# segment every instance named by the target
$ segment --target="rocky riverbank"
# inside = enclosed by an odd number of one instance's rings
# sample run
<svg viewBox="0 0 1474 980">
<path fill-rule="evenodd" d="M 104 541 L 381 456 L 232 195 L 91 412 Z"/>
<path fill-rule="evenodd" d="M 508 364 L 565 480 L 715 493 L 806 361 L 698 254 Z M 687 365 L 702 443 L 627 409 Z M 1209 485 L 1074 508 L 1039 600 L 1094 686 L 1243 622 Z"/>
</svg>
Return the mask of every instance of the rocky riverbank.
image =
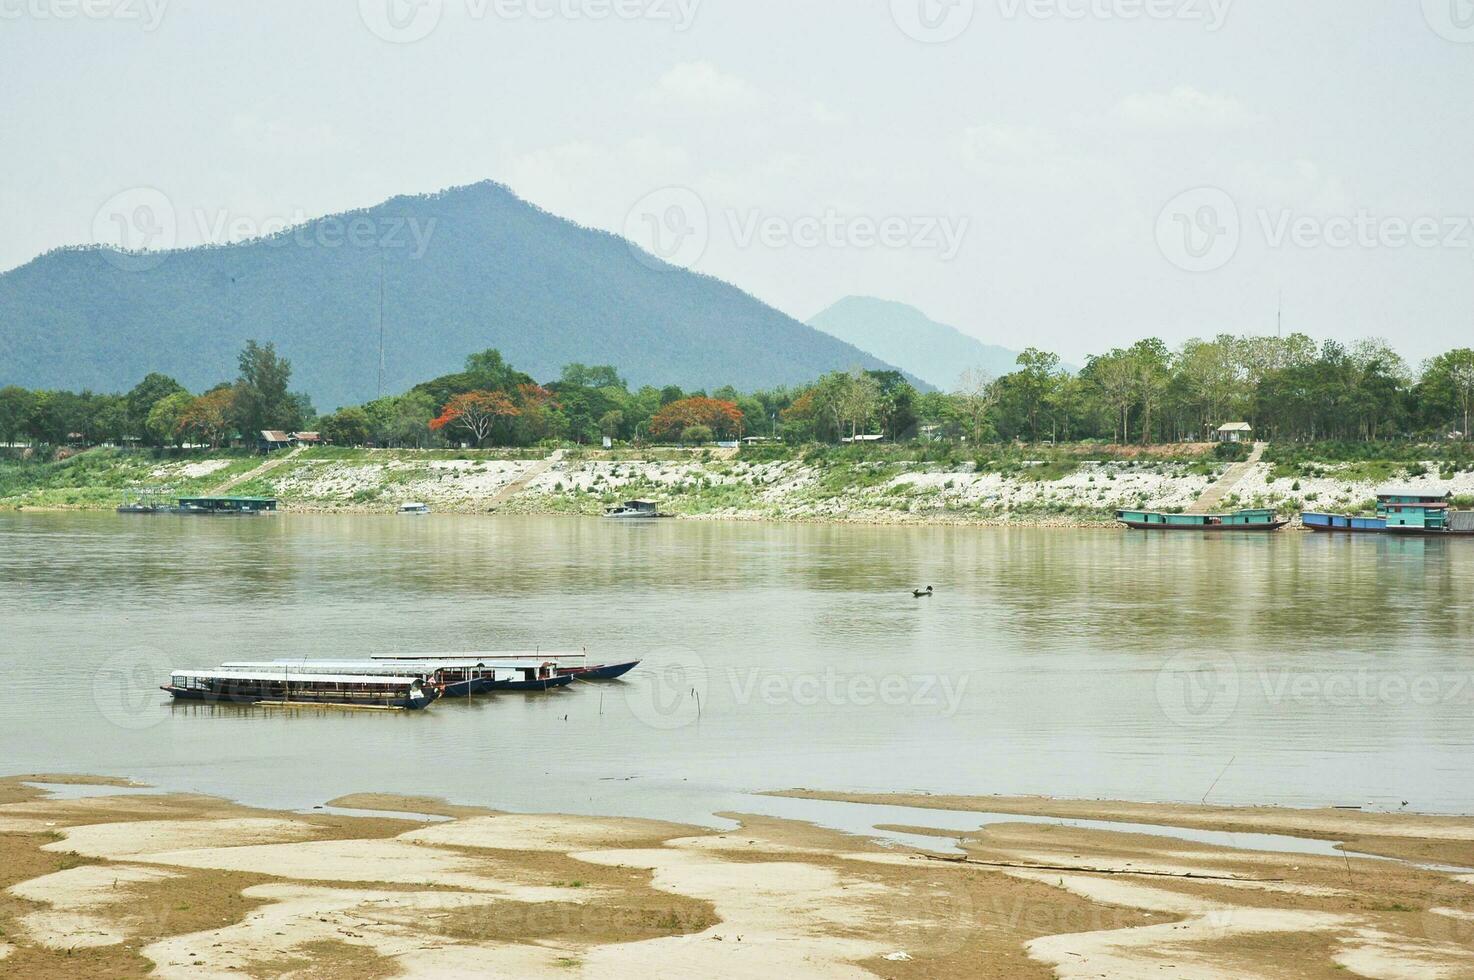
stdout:
<svg viewBox="0 0 1474 980">
<path fill-rule="evenodd" d="M 360 450 L 316 449 L 264 468 L 260 458 L 238 453 L 202 454 L 173 460 L 97 449 L 58 463 L 33 464 L 29 482 L 19 464 L 0 472 L 0 507 L 110 509 L 131 489 L 168 486 L 180 493 L 202 494 L 227 485 L 231 493 L 276 496 L 286 511 L 391 513 L 406 501 L 425 502 L 438 513 L 595 514 L 629 498 L 652 498 L 680 518 L 858 523 L 1085 526 L 1109 524 L 1120 507 L 1178 511 L 1189 508 L 1228 468 L 1205 447 L 1168 447 L 1099 459 L 1053 451 L 1038 458 L 939 460 L 908 458 L 899 449 L 867 458 L 799 452 L 776 458 L 717 451 L 567 451 L 552 459 L 539 452 Z M 1223 509 L 1262 505 L 1296 513 L 1302 510 L 1360 510 L 1387 482 L 1474 498 L 1474 471 L 1441 472 L 1436 465 L 1412 461 L 1404 465 L 1304 464 L 1290 468 L 1267 462 L 1253 464 L 1222 503 Z"/>
</svg>

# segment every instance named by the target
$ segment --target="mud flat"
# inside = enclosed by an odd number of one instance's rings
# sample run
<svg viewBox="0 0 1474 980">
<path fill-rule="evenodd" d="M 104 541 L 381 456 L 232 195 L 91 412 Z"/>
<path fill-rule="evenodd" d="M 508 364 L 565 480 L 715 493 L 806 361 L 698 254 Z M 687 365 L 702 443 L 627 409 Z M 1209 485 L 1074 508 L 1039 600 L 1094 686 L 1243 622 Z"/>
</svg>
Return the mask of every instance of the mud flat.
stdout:
<svg viewBox="0 0 1474 980">
<path fill-rule="evenodd" d="M 376 815 L 263 811 L 203 796 L 158 794 L 104 780 L 90 796 L 83 780 L 54 793 L 45 776 L 0 779 L 0 975 L 212 977 L 567 976 L 881 977 L 1417 977 L 1474 975 L 1474 875 L 1381 858 L 1236 849 L 1159 836 L 1029 822 L 1049 801 L 1015 801 L 1020 819 L 965 832 L 913 829 L 957 842 L 952 854 L 927 853 L 790 820 L 730 814 L 741 826 L 725 831 L 632 819 L 507 814 L 427 800 L 363 794 L 330 802 Z M 1422 861 L 1457 864 L 1474 835 L 1474 820 L 1310 812 L 1299 827 L 1266 819 L 1279 811 L 1208 809 L 1081 803 L 1061 806 L 1060 815 L 1178 826 L 1186 819 L 1339 840 L 1351 826 L 1380 841 L 1418 842 Z M 1003 814 L 1009 802 L 991 798 L 809 796 Z"/>
</svg>

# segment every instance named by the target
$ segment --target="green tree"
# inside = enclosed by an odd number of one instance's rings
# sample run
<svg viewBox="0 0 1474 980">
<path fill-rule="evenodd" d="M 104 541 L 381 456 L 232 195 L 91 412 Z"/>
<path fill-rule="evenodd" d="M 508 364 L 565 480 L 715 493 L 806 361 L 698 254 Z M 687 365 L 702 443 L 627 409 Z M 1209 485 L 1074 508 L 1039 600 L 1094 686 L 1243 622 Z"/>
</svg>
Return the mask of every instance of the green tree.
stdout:
<svg viewBox="0 0 1474 980">
<path fill-rule="evenodd" d="M 983 442 L 989 428 L 989 417 L 999 402 L 1002 390 L 994 378 L 981 368 L 973 368 L 962 373 L 959 378 L 957 389 L 952 398 L 955 416 L 965 427 L 971 440 L 975 443 Z"/>
<path fill-rule="evenodd" d="M 1142 410 L 1141 421 L 1141 442 L 1146 445 L 1153 441 L 1155 414 L 1160 407 L 1170 382 L 1169 365 L 1170 355 L 1164 343 L 1155 337 L 1137 342 L 1131 347 L 1128 354 L 1135 372 L 1136 396 Z"/>
<path fill-rule="evenodd" d="M 1460 348 L 1438 356 L 1428 363 L 1418 388 L 1418 394 L 1430 421 L 1442 427 L 1463 421 L 1459 429 L 1465 442 L 1474 438 L 1471 428 L 1471 419 L 1474 415 L 1474 349 Z"/>
<path fill-rule="evenodd" d="M 1021 401 L 1023 412 L 1028 420 L 1031 441 L 1038 442 L 1041 418 L 1045 416 L 1060 380 L 1059 368 L 1060 358 L 1055 354 L 1030 347 L 1018 356 L 1017 362 L 1022 369 L 1014 375 L 1015 380 L 1011 386 Z"/>
<path fill-rule="evenodd" d="M 125 396 L 128 426 L 131 430 L 127 435 L 142 437 L 148 437 L 147 420 L 155 404 L 163 398 L 187 391 L 184 387 L 171 377 L 160 373 L 150 373 Z"/>
<path fill-rule="evenodd" d="M 27 420 L 33 411 L 36 396 L 29 390 L 15 386 L 0 388 L 0 441 L 8 444 L 18 442 L 27 429 Z"/>
<path fill-rule="evenodd" d="M 360 446 L 370 441 L 371 433 L 371 425 L 368 413 L 363 408 L 349 407 L 340 410 L 320 420 L 319 429 L 324 439 L 336 445 L 347 446 Z M 428 426 L 428 419 L 424 424 Z"/>
<path fill-rule="evenodd" d="M 714 438 L 713 430 L 707 425 L 692 425 L 682 430 L 681 437 L 682 442 L 689 445 L 699 445 L 711 442 Z"/>
<path fill-rule="evenodd" d="M 588 366 L 580 363 L 570 363 L 563 368 L 560 380 L 563 384 L 595 389 L 612 388 L 627 390 L 627 386 L 615 367 L 607 365 Z"/>
<path fill-rule="evenodd" d="M 253 439 L 262 430 L 295 427 L 294 423 L 300 423 L 301 405 L 293 400 L 289 387 L 291 372 L 290 361 L 278 355 L 272 343 L 261 346 L 254 340 L 249 340 L 238 358 L 240 375 L 236 385 L 235 408 L 237 423 L 248 440 Z"/>
<path fill-rule="evenodd" d="M 181 442 L 183 421 L 194 402 L 194 398 L 185 390 L 164 397 L 154 404 L 146 421 L 146 433 L 158 445 L 177 445 Z"/>
</svg>

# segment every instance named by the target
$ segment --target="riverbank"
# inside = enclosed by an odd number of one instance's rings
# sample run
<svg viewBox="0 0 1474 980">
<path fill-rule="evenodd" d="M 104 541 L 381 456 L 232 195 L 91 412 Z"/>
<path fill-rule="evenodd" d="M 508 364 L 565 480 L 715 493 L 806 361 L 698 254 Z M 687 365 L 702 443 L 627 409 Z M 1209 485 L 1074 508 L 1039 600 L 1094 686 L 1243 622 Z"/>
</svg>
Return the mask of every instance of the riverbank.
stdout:
<svg viewBox="0 0 1474 980">
<path fill-rule="evenodd" d="M 567 450 L 552 458 L 539 451 L 368 450 L 310 449 L 264 468 L 260 457 L 238 452 L 201 453 L 172 458 L 98 448 L 58 462 L 0 463 L 0 508 L 108 510 L 130 490 L 165 486 L 180 494 L 207 494 L 226 486 L 232 494 L 274 496 L 288 512 L 391 513 L 407 500 L 428 503 L 436 512 L 595 515 L 624 499 L 649 497 L 660 501 L 663 509 L 685 519 L 761 520 L 887 524 L 1095 526 L 1112 524 L 1114 511 L 1124 508 L 1178 511 L 1189 509 L 1230 467 L 1205 444 L 1160 447 L 1080 446 L 1003 451 L 970 459 L 921 447 L 882 447 L 866 450 Z M 1274 507 L 1291 514 L 1303 510 L 1357 511 L 1389 483 L 1474 499 L 1474 469 L 1441 469 L 1436 460 L 1375 463 L 1260 462 L 1245 467 L 1220 507 Z"/>
<path fill-rule="evenodd" d="M 1081 817 L 1169 823 L 1213 817 L 1243 831 L 1337 838 L 1324 813 L 981 798 L 880 797 L 884 801 L 1025 814 L 975 831 L 918 830 L 958 842 L 956 854 L 929 854 L 792 821 L 736 815 L 740 829 L 724 831 L 631 819 L 513 815 L 419 799 L 361 795 L 332 802 L 376 812 L 265 812 L 202 796 L 132 793 L 126 784 L 81 778 L 28 777 L 0 780 L 0 972 L 37 978 L 92 976 L 226 977 L 549 976 L 1041 977 L 1454 976 L 1474 972 L 1474 878 L 1370 858 L 1231 849 L 1156 836 L 1030 823 L 1026 814 L 1062 811 Z M 1474 819 L 1377 815 L 1380 836 L 1423 848 L 1427 860 L 1449 862 L 1466 854 Z M 35 784 L 72 783 L 64 799 Z"/>
</svg>

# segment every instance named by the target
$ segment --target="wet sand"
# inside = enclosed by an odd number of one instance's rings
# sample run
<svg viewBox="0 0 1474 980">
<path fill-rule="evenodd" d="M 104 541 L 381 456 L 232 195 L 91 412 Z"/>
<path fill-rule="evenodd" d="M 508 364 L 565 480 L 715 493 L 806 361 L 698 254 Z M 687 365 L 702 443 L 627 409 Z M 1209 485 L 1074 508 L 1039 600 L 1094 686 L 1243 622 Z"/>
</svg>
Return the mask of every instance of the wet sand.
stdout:
<svg viewBox="0 0 1474 980">
<path fill-rule="evenodd" d="M 732 814 L 742 827 L 728 832 L 644 820 L 503 814 L 428 800 L 369 795 L 334 800 L 333 805 L 382 812 L 373 816 L 263 811 L 203 796 L 119 793 L 127 784 L 100 780 L 108 795 L 61 799 L 26 781 L 60 781 L 36 776 L 0 780 L 0 975 L 32 977 L 125 976 L 196 977 L 582 976 L 863 977 L 1454 977 L 1474 975 L 1474 875 L 1424 869 L 1388 859 L 1242 851 L 1156 836 L 1030 823 L 1027 813 L 1340 839 L 1441 864 L 1463 864 L 1474 835 L 1474 819 L 1382 814 L 909 796 L 813 797 L 1022 815 L 973 832 L 925 831 L 958 840 L 963 854 L 943 857 L 789 821 Z"/>
</svg>

